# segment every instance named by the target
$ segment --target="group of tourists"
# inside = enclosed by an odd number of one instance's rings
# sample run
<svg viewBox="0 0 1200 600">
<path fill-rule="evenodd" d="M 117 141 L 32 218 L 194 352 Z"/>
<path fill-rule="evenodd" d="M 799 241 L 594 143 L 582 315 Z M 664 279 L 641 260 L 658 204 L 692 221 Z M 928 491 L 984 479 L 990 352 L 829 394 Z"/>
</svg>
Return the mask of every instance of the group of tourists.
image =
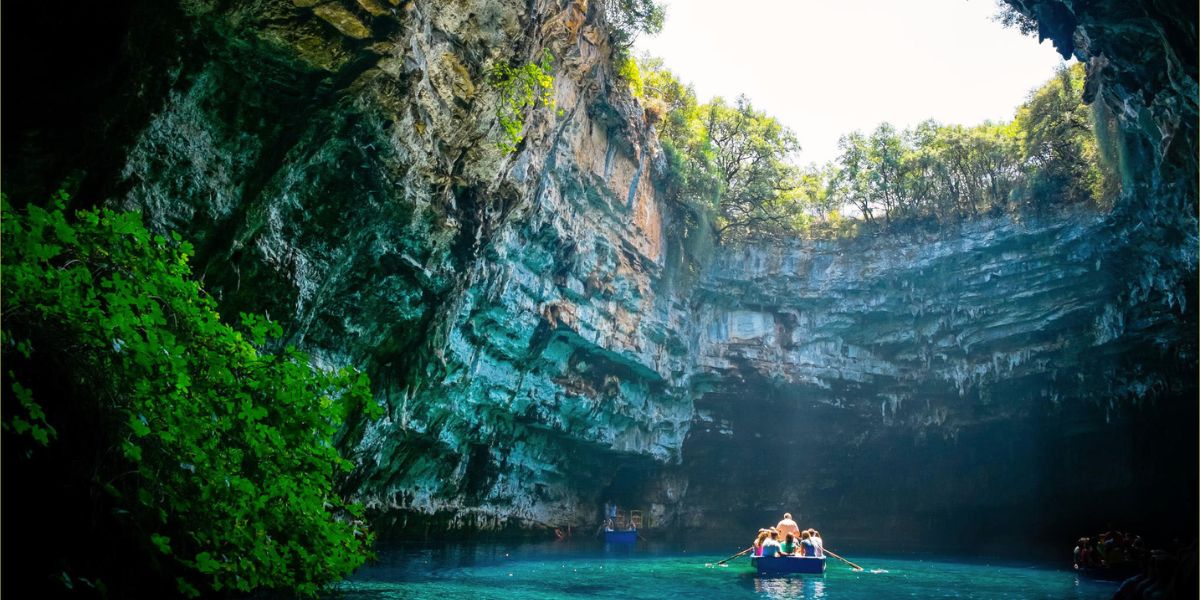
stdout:
<svg viewBox="0 0 1200 600">
<path fill-rule="evenodd" d="M 818 531 L 812 528 L 801 531 L 790 513 L 785 513 L 782 520 L 774 527 L 770 528 L 760 529 L 753 545 L 754 557 L 797 556 L 823 558 L 824 553 L 823 541 Z"/>
<path fill-rule="evenodd" d="M 1109 531 L 1093 536 L 1079 538 L 1073 553 L 1075 568 L 1105 568 L 1115 565 L 1141 561 L 1148 551 L 1141 537 L 1110 528 Z"/>
<path fill-rule="evenodd" d="M 604 508 L 603 518 L 600 528 L 605 531 L 631 531 L 639 529 L 642 524 L 642 514 L 640 510 L 631 510 L 627 511 L 622 509 L 614 502 L 606 502 Z"/>
<path fill-rule="evenodd" d="M 1113 600 L 1137 600 L 1153 598 L 1185 598 L 1189 599 L 1197 597 L 1197 543 L 1195 539 L 1185 547 L 1178 539 L 1167 549 L 1153 549 L 1148 552 L 1148 557 L 1142 563 L 1143 567 L 1139 573 L 1125 580 L 1113 596 Z"/>
</svg>

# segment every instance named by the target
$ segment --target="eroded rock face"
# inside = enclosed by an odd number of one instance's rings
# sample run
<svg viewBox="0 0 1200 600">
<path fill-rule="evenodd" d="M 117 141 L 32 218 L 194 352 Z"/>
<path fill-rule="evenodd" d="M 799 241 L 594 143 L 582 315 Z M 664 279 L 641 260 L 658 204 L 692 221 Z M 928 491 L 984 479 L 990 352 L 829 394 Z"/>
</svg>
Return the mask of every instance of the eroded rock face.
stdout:
<svg viewBox="0 0 1200 600">
<path fill-rule="evenodd" d="M 1191 364 L 1195 361 L 1194 339 L 1178 326 L 1196 293 L 1184 285 L 1161 296 L 1136 296 L 1131 291 L 1154 283 L 1128 277 L 1137 268 L 1108 216 L 1081 214 L 1019 224 L 1000 219 L 969 224 L 951 238 L 899 238 L 767 247 L 753 246 L 721 255 L 702 287 L 704 297 L 701 369 L 716 373 L 742 372 L 747 368 L 785 384 L 808 386 L 815 400 L 863 409 L 888 423 L 953 428 L 945 419 L 951 407 L 930 405 L 910 412 L 905 405 L 936 390 L 954 397 L 954 402 L 969 398 L 999 410 L 1016 409 L 1019 391 L 1005 386 L 1036 388 L 1044 401 L 1055 404 L 1103 397 L 1115 403 L 1136 403 L 1182 382 L 1158 368 L 1165 363 Z"/>
<path fill-rule="evenodd" d="M 1112 215 L 1080 214 L 1018 224 L 1004 221 L 974 222 L 950 238 L 893 238 L 746 248 L 722 254 L 701 286 L 700 342 L 696 423 L 684 449 L 684 471 L 697 498 L 725 497 L 725 504 L 684 500 L 678 514 L 694 527 L 768 521 L 784 509 L 849 538 L 878 543 L 884 535 L 899 536 L 905 545 L 936 542 L 1003 552 L 1003 543 L 1070 537 L 1071 527 L 1114 514 L 1150 529 L 1160 525 L 1146 511 L 1185 515 L 1196 499 L 1168 480 L 1194 478 L 1195 461 L 1181 456 L 1181 448 L 1194 446 L 1196 379 L 1195 288 L 1180 285 L 1173 294 L 1138 293 L 1154 286 L 1125 242 L 1127 234 Z M 1144 248 L 1149 253 L 1174 251 L 1162 245 Z"/>
<path fill-rule="evenodd" d="M 693 413 L 683 383 L 687 371 L 686 307 L 666 284 L 664 238 L 671 218 L 654 188 L 651 162 L 657 150 L 638 104 L 612 79 L 607 39 L 588 3 L 475 1 L 405 3 L 401 6 L 269 2 L 230 11 L 188 5 L 197 28 L 221 32 L 206 59 L 177 84 L 135 143 L 121 174 L 129 190 L 118 204 L 145 211 L 155 228 L 183 230 L 198 243 L 206 284 L 229 310 L 265 310 L 289 324 L 290 341 L 302 344 L 327 364 L 355 364 L 369 371 L 387 416 L 366 426 L 353 486 L 372 510 L 403 528 L 409 515 L 434 515 L 440 526 L 493 528 L 589 521 L 618 456 L 654 464 L 676 462 Z M 555 107 L 530 111 L 522 147 L 511 155 L 501 150 L 496 110 L 501 101 L 487 74 L 495 63 L 533 61 L 545 46 L 555 57 Z"/>
<path fill-rule="evenodd" d="M 128 114 L 109 110 L 105 126 L 128 139 L 105 186 L 112 204 L 142 211 L 153 228 L 179 231 L 197 245 L 197 269 L 226 314 L 264 310 L 324 365 L 356 364 L 369 372 L 386 417 L 357 425 L 356 470 L 347 486 L 395 533 L 592 524 L 605 499 L 646 509 L 651 525 L 718 528 L 758 525 L 786 509 L 847 539 L 878 540 L 903 535 L 959 542 L 996 533 L 981 511 L 1053 537 L 1082 523 L 1155 510 L 1146 526 L 1195 518 L 1196 305 L 1195 16 L 1129 3 L 1024 2 L 1021 8 L 1047 16 L 1052 37 L 1091 64 L 1089 88 L 1121 120 L 1127 196 L 1111 214 L 1075 213 L 1027 222 L 985 221 L 942 236 L 725 248 L 698 272 L 682 258 L 681 218 L 655 187 L 660 157 L 653 130 L 612 70 L 598 2 L 583 0 L 260 1 L 230 5 L 192 0 L 172 9 L 132 4 L 129 28 L 175 33 L 129 38 Z M 525 140 L 512 155 L 499 149 L 498 94 L 487 75 L 494 64 L 534 61 L 545 47 L 555 55 L 555 107 L 529 111 Z"/>
<path fill-rule="evenodd" d="M 1130 178 L 1141 180 L 1153 179 L 1156 172 L 1167 181 L 1179 176 L 1179 183 L 1195 191 L 1197 100 L 1200 89 L 1197 83 L 1197 18 L 1195 4 L 1181 1 L 1123 2 L 1119 0 L 1080 1 L 1064 0 L 1005 0 L 1013 7 L 1039 20 L 1041 38 L 1050 38 L 1063 57 L 1074 56 L 1087 66 L 1089 78 L 1085 102 L 1099 98 L 1122 123 L 1128 135 L 1138 139 L 1139 144 L 1128 144 L 1127 167 L 1134 169 Z"/>
</svg>

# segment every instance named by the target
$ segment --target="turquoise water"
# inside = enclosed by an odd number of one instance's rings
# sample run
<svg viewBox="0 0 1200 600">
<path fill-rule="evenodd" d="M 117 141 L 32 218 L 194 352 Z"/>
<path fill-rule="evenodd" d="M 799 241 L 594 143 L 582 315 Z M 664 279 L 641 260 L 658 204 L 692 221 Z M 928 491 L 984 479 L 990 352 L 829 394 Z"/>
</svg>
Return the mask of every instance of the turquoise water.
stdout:
<svg viewBox="0 0 1200 600">
<path fill-rule="evenodd" d="M 860 573 L 830 558 L 825 576 L 756 577 L 747 559 L 738 557 L 727 566 L 712 565 L 733 552 L 690 552 L 661 547 L 612 547 L 547 544 L 530 546 L 480 545 L 401 547 L 380 550 L 378 562 L 359 571 L 330 597 L 349 600 L 404 599 L 536 600 L 570 598 L 595 598 L 659 600 L 679 598 L 750 599 L 818 599 L 841 600 L 897 598 L 1020 599 L 1109 599 L 1117 584 L 1080 580 L 1070 571 L 1011 563 L 999 565 L 948 559 L 846 556 L 868 570 Z"/>
</svg>

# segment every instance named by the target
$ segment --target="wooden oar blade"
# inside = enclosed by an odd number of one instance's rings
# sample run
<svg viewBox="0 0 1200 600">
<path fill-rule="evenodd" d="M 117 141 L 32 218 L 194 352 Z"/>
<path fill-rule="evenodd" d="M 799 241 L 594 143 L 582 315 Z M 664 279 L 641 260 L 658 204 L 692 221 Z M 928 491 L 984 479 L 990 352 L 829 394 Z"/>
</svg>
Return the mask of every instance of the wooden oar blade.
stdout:
<svg viewBox="0 0 1200 600">
<path fill-rule="evenodd" d="M 725 563 L 733 559 L 743 555 L 752 550 L 753 550 L 753 546 L 748 548 L 714 564 L 717 566 L 723 565 Z"/>
<path fill-rule="evenodd" d="M 828 549 L 824 549 L 825 553 L 830 555 L 845 563 L 853 568 L 857 571 L 864 571 L 864 568 L 844 558 Z"/>
</svg>

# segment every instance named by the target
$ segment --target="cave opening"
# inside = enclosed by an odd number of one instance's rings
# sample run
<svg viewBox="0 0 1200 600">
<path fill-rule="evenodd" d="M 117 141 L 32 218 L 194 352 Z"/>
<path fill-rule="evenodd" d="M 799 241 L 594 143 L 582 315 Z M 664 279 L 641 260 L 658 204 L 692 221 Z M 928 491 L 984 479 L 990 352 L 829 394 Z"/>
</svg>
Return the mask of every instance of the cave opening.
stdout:
<svg viewBox="0 0 1200 600">
<path fill-rule="evenodd" d="M 1194 441 L 1195 405 L 1176 398 L 1145 410 L 1126 408 L 1112 414 L 1091 403 L 1012 407 L 1010 415 L 958 416 L 959 425 L 931 422 L 916 426 L 882 425 L 880 415 L 853 410 L 851 396 L 839 407 L 820 390 L 758 382 L 733 391 L 711 392 L 697 398 L 698 419 L 683 446 L 684 466 L 689 486 L 683 517 L 690 527 L 719 530 L 729 535 L 771 525 L 789 511 L 803 527 L 814 527 L 841 543 L 880 552 L 951 552 L 968 555 L 994 556 L 1021 554 L 1055 561 L 1055 545 L 1081 531 L 1102 530 L 1119 514 L 1122 526 L 1165 541 L 1194 524 L 1195 478 L 1180 477 L 1180 472 L 1196 472 L 1196 457 L 1181 451 Z M 1000 392 L 996 403 L 1010 402 Z"/>
<path fill-rule="evenodd" d="M 610 481 L 598 493 L 599 504 L 613 503 L 625 511 L 635 510 L 644 511 L 642 500 L 646 497 L 648 481 L 655 477 L 660 469 L 650 464 L 618 464 L 612 469 Z"/>
<path fill-rule="evenodd" d="M 985 72 L 997 81 L 1025 69 L 1002 112 L 976 119 L 938 114 L 927 99 L 918 117 L 883 117 L 865 105 L 896 105 L 923 91 L 948 94 L 913 72 L 918 61 L 948 80 L 953 69 L 939 59 L 910 59 L 903 42 L 939 38 L 943 55 L 971 46 L 977 59 L 990 53 L 983 35 L 956 43 L 907 25 L 871 38 L 873 16 L 851 8 L 863 37 L 825 46 L 877 68 L 848 71 L 844 85 L 790 70 L 777 62 L 810 55 L 795 17 L 806 8 L 769 6 L 779 19 L 764 28 L 717 8 L 690 10 L 638 45 L 646 54 L 636 62 L 645 90 L 676 80 L 695 84 L 698 110 L 716 124 L 726 109 L 796 130 L 799 144 L 780 143 L 781 155 L 813 162 L 799 171 L 812 188 L 800 187 L 802 227 L 775 236 L 739 235 L 737 229 L 770 209 L 731 201 L 713 216 L 723 243 L 699 290 L 713 304 L 700 339 L 720 347 L 703 359 L 711 369 L 692 383 L 695 414 L 680 454 L 687 494 L 670 506 L 681 527 L 747 532 L 775 523 L 786 510 L 800 521 L 866 547 L 924 549 L 995 555 L 1035 551 L 1050 559 L 1083 533 L 1101 531 L 1115 521 L 1164 543 L 1196 529 L 1196 343 L 1191 305 L 1195 282 L 1151 292 L 1153 308 L 1131 291 L 1130 273 L 1147 270 L 1138 257 L 1100 242 L 1115 231 L 1144 231 L 1145 206 L 1164 216 L 1178 199 L 1195 208 L 1195 184 L 1180 176 L 1175 191 L 1154 190 L 1129 172 L 1140 162 L 1148 173 L 1167 163 L 1137 131 L 1121 130 L 1114 112 L 1118 83 L 1102 83 L 1114 45 L 1079 50 L 1078 15 L 1059 4 L 1034 7 L 1040 21 L 1000 6 L 1010 43 L 1041 52 L 1040 66 L 1027 67 L 1006 51 L 995 51 Z M 937 161 L 922 136 L 999 135 L 1018 154 L 1040 142 L 1034 120 L 1051 106 L 1070 106 L 1072 127 L 1087 132 L 1086 155 L 1059 172 L 990 179 L 978 195 L 955 183 L 949 204 L 918 208 L 933 170 L 912 181 L 918 192 L 888 186 L 888 179 Z M 1144 250 L 1188 238 L 1193 219 L 1175 214 Z M 863 119 L 815 142 L 813 120 L 837 121 L 842 109 Z M 687 141 L 667 122 L 659 135 L 686 157 Z M 1091 186 L 1062 185 L 1076 168 L 1095 168 Z M 744 55 L 704 46 L 712 38 L 738 39 Z M 1192 148 L 1189 141 L 1162 149 L 1167 155 Z M 1031 160 L 1045 166 L 1056 160 L 1048 154 Z M 939 31 L 967 30 L 946 22 Z"/>
<path fill-rule="evenodd" d="M 368 375 L 381 417 L 357 409 L 333 441 L 354 461 L 336 492 L 359 503 L 381 537 L 457 540 L 470 537 L 592 538 L 604 504 L 642 511 L 653 543 L 704 538 L 724 547 L 791 512 L 802 527 L 820 528 L 832 547 L 879 553 L 1022 554 L 1061 564 L 1077 536 L 1119 526 L 1162 545 L 1197 527 L 1197 364 L 1195 58 L 1195 28 L 1170 2 L 1014 0 L 1023 33 L 1048 34 L 1058 50 L 1017 37 L 1053 60 L 1026 72 L 1015 54 L 989 52 L 968 30 L 908 2 L 857 12 L 845 23 L 793 14 L 801 4 L 837 11 L 857 3 L 675 4 L 677 16 L 718 20 L 682 58 L 618 39 L 603 9 L 646 2 L 366 0 L 129 2 L 68 10 L 28 3 L 5 13 L 4 190 L 19 207 L 65 185 L 80 203 L 140 211 L 154 234 L 177 233 L 196 248 L 194 279 L 229 321 L 244 311 L 264 314 L 321 369 L 349 367 Z M 981 97 L 959 95 L 1023 70 L 1003 111 L 961 116 L 938 107 L 982 105 Z M 493 138 L 515 127 L 525 137 L 509 151 Z M 908 45 L 932 50 L 937 59 L 905 56 Z M 45 474 L 32 462 L 21 481 L 41 482 Z M 905 20 L 919 13 L 934 27 L 918 31 Z M 834 109 L 861 118 L 847 126 Z"/>
</svg>

